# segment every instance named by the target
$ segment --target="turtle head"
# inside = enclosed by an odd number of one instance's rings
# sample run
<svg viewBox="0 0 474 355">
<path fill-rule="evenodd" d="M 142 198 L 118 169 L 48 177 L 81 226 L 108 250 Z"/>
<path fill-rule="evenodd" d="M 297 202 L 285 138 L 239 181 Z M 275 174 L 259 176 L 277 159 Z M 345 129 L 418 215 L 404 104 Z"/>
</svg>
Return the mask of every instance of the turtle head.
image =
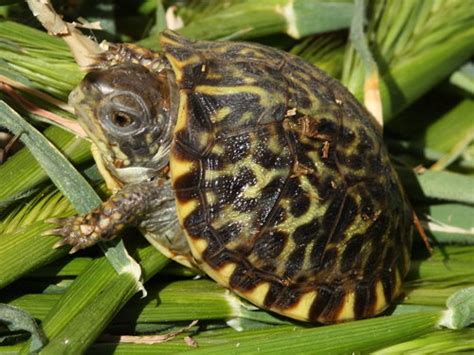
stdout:
<svg viewBox="0 0 474 355">
<path fill-rule="evenodd" d="M 167 70 L 153 72 L 141 65 L 128 63 L 93 71 L 87 74 L 81 83 L 70 93 L 69 102 L 74 108 L 80 123 L 99 150 L 101 158 L 109 172 L 124 183 L 137 182 L 156 175 L 160 170 L 168 164 L 172 134 L 176 119 L 178 102 L 173 73 Z"/>
</svg>

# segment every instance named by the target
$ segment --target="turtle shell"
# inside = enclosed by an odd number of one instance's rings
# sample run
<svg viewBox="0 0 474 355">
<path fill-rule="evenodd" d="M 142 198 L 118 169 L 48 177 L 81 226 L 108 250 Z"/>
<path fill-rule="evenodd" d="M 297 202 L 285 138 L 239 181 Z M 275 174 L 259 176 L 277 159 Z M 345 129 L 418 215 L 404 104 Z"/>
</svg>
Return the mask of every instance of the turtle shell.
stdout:
<svg viewBox="0 0 474 355">
<path fill-rule="evenodd" d="M 161 37 L 161 46 L 175 73 L 180 97 L 179 113 L 173 139 L 170 162 L 171 179 L 176 193 L 177 213 L 197 263 L 212 278 L 258 306 L 300 320 L 328 323 L 373 316 L 384 310 L 399 293 L 402 280 L 409 267 L 412 227 L 412 213 L 382 142 L 381 131 L 371 116 L 343 86 L 313 66 L 290 54 L 264 46 L 251 43 L 191 41 L 167 30 Z"/>
</svg>

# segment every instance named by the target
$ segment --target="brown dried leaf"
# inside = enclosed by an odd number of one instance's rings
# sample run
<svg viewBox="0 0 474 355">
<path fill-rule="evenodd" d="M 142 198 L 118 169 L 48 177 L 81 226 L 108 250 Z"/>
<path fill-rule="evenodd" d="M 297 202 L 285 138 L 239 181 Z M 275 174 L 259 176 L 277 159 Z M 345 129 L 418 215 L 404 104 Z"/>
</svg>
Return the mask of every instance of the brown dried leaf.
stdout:
<svg viewBox="0 0 474 355">
<path fill-rule="evenodd" d="M 51 35 L 62 37 L 69 46 L 74 57 L 81 69 L 86 70 L 95 65 L 100 55 L 104 50 L 97 43 L 80 32 L 73 24 L 63 21 L 60 15 L 57 14 L 54 9 L 49 0 L 26 0 L 29 6 L 34 15 Z"/>
</svg>

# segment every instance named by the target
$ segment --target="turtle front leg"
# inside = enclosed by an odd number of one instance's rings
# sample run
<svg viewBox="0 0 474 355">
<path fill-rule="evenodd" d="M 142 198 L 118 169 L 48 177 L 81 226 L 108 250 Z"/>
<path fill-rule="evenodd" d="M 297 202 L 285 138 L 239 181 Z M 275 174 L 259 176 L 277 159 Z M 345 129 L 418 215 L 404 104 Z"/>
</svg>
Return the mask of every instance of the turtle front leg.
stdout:
<svg viewBox="0 0 474 355">
<path fill-rule="evenodd" d="M 57 248 L 66 245 L 72 245 L 71 254 L 79 250 L 93 245 L 100 241 L 106 241 L 111 240 L 117 236 L 122 230 L 129 226 L 138 226 L 155 214 L 162 208 L 174 203 L 174 199 L 165 181 L 161 179 L 151 181 L 147 181 L 134 184 L 128 185 L 112 196 L 98 207 L 86 214 L 78 215 L 66 218 L 54 218 L 47 221 L 59 226 L 42 234 L 63 236 L 63 239 L 56 243 L 53 247 Z"/>
</svg>

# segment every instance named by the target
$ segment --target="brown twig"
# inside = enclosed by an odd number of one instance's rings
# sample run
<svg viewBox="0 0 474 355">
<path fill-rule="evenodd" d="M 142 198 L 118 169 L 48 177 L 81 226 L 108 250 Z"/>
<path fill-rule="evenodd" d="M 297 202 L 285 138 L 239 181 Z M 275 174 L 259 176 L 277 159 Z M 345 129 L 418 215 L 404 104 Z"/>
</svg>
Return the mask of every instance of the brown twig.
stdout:
<svg viewBox="0 0 474 355">
<path fill-rule="evenodd" d="M 97 59 L 104 50 L 98 43 L 84 35 L 84 34 L 77 29 L 75 25 L 64 21 L 55 11 L 49 0 L 26 0 L 33 14 L 50 34 L 56 36 L 63 38 L 70 48 L 75 60 L 82 70 L 86 70 L 96 64 Z M 85 25 L 81 24 L 82 28 Z"/>
<path fill-rule="evenodd" d="M 417 230 L 421 237 L 421 238 L 430 254 L 434 253 L 433 252 L 433 250 L 430 244 L 428 236 L 426 234 L 421 222 L 415 212 L 413 210 L 413 222 Z"/>
<path fill-rule="evenodd" d="M 195 320 L 188 325 L 188 326 L 173 332 L 157 335 L 136 336 L 124 335 L 120 335 L 116 336 L 112 335 L 105 335 L 100 337 L 98 341 L 104 342 L 125 343 L 148 344 L 157 344 L 167 342 L 174 339 L 178 335 L 190 329 L 199 322 Z"/>
<path fill-rule="evenodd" d="M 41 117 L 43 117 L 49 121 L 53 122 L 62 127 L 83 138 L 87 137 L 86 133 L 78 123 L 72 120 L 64 118 L 51 112 L 44 109 L 36 105 L 21 95 L 20 95 L 8 84 L 4 82 L 0 81 L 0 91 L 5 93 L 21 105 L 21 107 L 30 112 Z"/>
<path fill-rule="evenodd" d="M 27 86 L 19 82 L 2 75 L 0 75 L 0 83 L 5 83 L 12 87 L 37 97 L 44 101 L 54 105 L 69 113 L 74 114 L 73 108 L 66 103 L 51 96 L 43 92 L 33 88 Z"/>
<path fill-rule="evenodd" d="M 19 139 L 21 134 L 19 135 L 17 135 L 13 136 L 3 148 L 0 148 L 0 164 L 3 164 L 7 159 L 10 154 L 9 154 L 12 149 Z"/>
</svg>

